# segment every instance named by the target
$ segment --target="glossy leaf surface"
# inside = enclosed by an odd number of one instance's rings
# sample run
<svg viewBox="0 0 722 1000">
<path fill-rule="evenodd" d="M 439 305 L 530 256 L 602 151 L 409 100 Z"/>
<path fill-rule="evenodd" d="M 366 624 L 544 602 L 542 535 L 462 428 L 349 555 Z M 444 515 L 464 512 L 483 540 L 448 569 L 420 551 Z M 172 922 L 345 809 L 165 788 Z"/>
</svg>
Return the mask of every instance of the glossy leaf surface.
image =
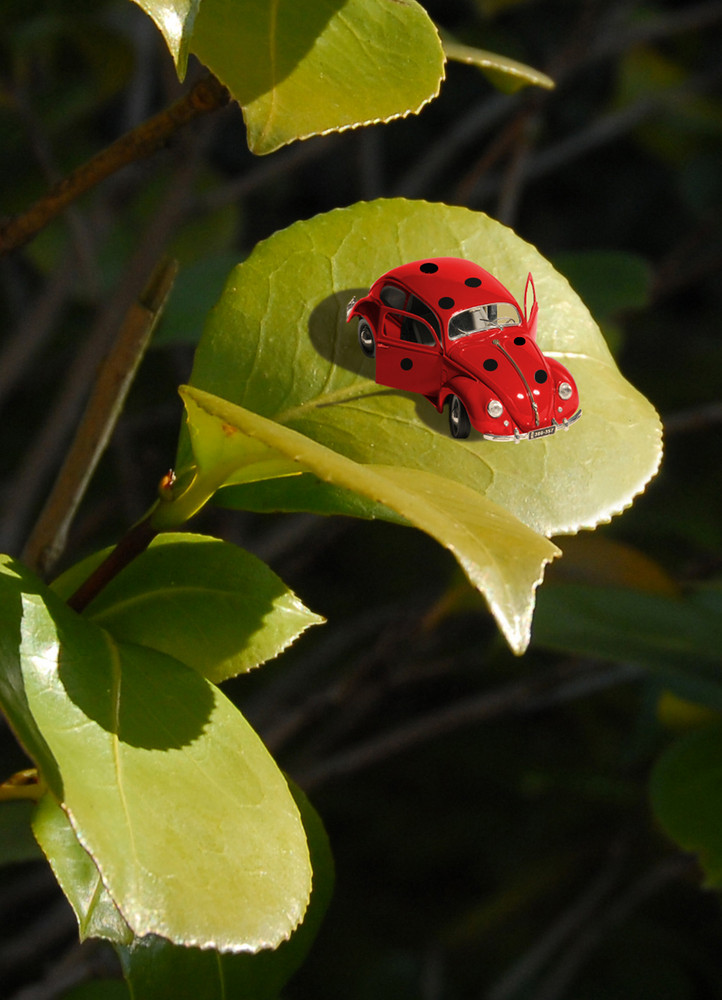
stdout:
<svg viewBox="0 0 722 1000">
<path fill-rule="evenodd" d="M 243 108 L 250 148 L 257 154 L 269 153 L 292 140 L 359 125 L 385 121 L 417 111 L 437 94 L 444 71 L 443 51 L 435 28 L 422 6 L 414 0 L 221 0 L 204 0 L 198 15 L 191 46 L 194 53 L 223 82 Z"/>
<path fill-rule="evenodd" d="M 707 876 L 707 885 L 711 888 L 722 887 L 722 728 L 718 725 L 688 735 L 669 748 L 659 760 L 653 772 L 650 791 L 655 814 L 667 833 L 684 849 L 697 854 Z"/>
<path fill-rule="evenodd" d="M 77 918 L 81 940 L 92 937 L 102 938 L 115 943 L 130 943 L 134 936 L 102 883 L 99 871 L 92 858 L 81 845 L 66 814 L 50 794 L 46 794 L 38 803 L 32 822 L 33 833 L 49 861 L 55 875 Z"/>
<path fill-rule="evenodd" d="M 305 458 L 299 462 L 317 481 L 292 476 L 293 465 L 274 462 L 263 446 L 276 437 L 249 431 L 248 416 L 242 418 L 245 441 L 230 448 L 219 434 L 202 443 L 207 495 L 223 486 L 220 502 L 243 506 L 244 491 L 251 489 L 253 509 L 263 509 L 264 466 L 274 478 L 266 494 L 267 509 L 307 509 L 384 516 L 383 505 L 442 540 L 433 522 L 452 522 L 459 514 L 453 492 L 462 486 L 463 497 L 468 537 L 477 533 L 473 557 L 466 561 L 465 546 L 445 538 L 471 579 L 482 590 L 514 650 L 526 647 L 536 584 L 554 551 L 528 535 L 518 560 L 516 543 L 522 524 L 543 536 L 591 527 L 623 509 L 656 471 L 661 454 L 661 428 L 653 408 L 620 374 L 595 323 L 567 283 L 534 249 L 489 217 L 463 209 L 397 199 L 360 204 L 299 223 L 265 241 L 232 274 L 222 298 L 211 316 L 196 354 L 191 383 L 278 423 L 357 463 L 352 474 L 336 479 L 328 472 L 326 453 L 320 466 Z M 345 323 L 345 306 L 352 295 L 365 292 L 379 274 L 410 259 L 446 255 L 467 257 L 481 263 L 521 298 L 527 271 L 533 271 L 540 303 L 539 340 L 542 350 L 567 364 L 580 387 L 583 416 L 568 432 L 518 446 L 485 441 L 475 432 L 463 443 L 449 437 L 446 418 L 421 397 L 380 387 L 373 380 L 373 363 L 359 351 L 354 325 Z M 403 476 L 405 487 L 417 492 L 412 510 L 407 502 L 386 502 L 376 487 L 363 488 L 360 466 L 383 466 L 386 479 Z M 506 545 L 489 542 L 490 523 L 505 524 Z M 181 443 L 179 467 L 194 463 L 187 440 Z M 427 488 L 412 472 L 440 476 Z M 284 445 L 281 450 L 292 459 L 302 453 Z M 256 486 L 228 487 L 245 479 Z M 195 440 L 195 462 L 202 461 Z M 323 480 L 332 492 L 324 496 Z"/>
<path fill-rule="evenodd" d="M 356 204 L 294 225 L 258 245 L 249 258 L 232 273 L 221 300 L 211 314 L 195 358 L 192 384 L 297 430 L 358 462 L 411 467 L 440 475 L 478 491 L 535 530 L 547 536 L 592 527 L 624 509 L 655 472 L 661 457 L 661 427 L 653 407 L 621 376 L 594 321 L 565 279 L 532 247 L 507 228 L 479 213 L 456 207 L 395 199 Z M 373 380 L 374 363 L 360 353 L 354 324 L 345 323 L 345 305 L 353 294 L 364 293 L 381 273 L 408 260 L 443 255 L 468 257 L 494 273 L 518 299 L 522 297 L 527 272 L 533 272 L 539 306 L 538 342 L 543 351 L 567 365 L 579 385 L 583 417 L 566 433 L 517 445 L 480 440 L 476 431 L 463 443 L 449 437 L 447 419 L 422 397 L 378 386 Z"/>
<path fill-rule="evenodd" d="M 324 620 L 307 608 L 262 561 L 238 547 L 215 538 L 194 534 L 165 534 L 155 539 L 149 548 L 122 570 L 89 605 L 84 614 L 108 630 L 117 640 L 136 643 L 169 654 L 216 683 L 250 669 L 280 653 L 307 628 Z M 52 588 L 67 599 L 107 553 L 99 553 L 68 571 Z"/>
<path fill-rule="evenodd" d="M 190 40 L 195 20 L 201 0 L 134 0 L 138 5 L 151 17 L 162 34 L 174 59 L 180 79 L 185 78 Z"/>
<path fill-rule="evenodd" d="M 287 937 L 306 911 L 311 875 L 303 825 L 285 781 L 259 739 L 225 696 L 195 671 L 166 655 L 137 645 L 116 643 L 104 629 L 70 611 L 52 592 L 7 561 L 1 573 L 6 616 L 14 616 L 15 652 L 27 708 L 55 768 L 49 783 L 123 917 L 136 935 L 155 933 L 181 944 L 197 944 L 233 952 L 274 946 Z M 6 712 L 15 724 L 23 703 L 5 699 Z M 44 767 L 46 751 L 37 762 Z"/>
<path fill-rule="evenodd" d="M 507 92 L 513 92 L 525 86 L 534 85 L 549 89 L 554 88 L 554 81 L 546 74 L 512 58 L 496 53 L 463 44 L 445 35 L 442 40 L 447 59 L 474 66 L 482 71 L 494 85 Z"/>
<path fill-rule="evenodd" d="M 528 640 L 535 586 L 540 582 L 544 566 L 559 551 L 547 540 L 472 489 L 422 470 L 357 463 L 289 428 L 202 391 L 188 387 L 183 389 L 193 450 L 198 468 L 195 488 L 209 496 L 219 475 L 230 475 L 249 458 L 254 461 L 260 444 L 335 487 L 355 492 L 393 510 L 436 539 L 454 554 L 472 583 L 481 590 L 513 649 L 522 651 Z"/>
<path fill-rule="evenodd" d="M 263 951 L 253 955 L 220 955 L 211 951 L 180 947 L 153 936 L 133 942 L 131 946 L 118 948 L 126 977 L 132 988 L 133 1000 L 176 1000 L 181 996 L 192 995 L 195 1000 L 228 1000 L 232 997 L 256 1000 L 276 1000 L 287 980 L 302 963 L 315 938 L 331 898 L 334 879 L 334 867 L 328 839 L 320 819 L 303 793 L 290 782 L 291 790 L 299 809 L 307 836 L 313 871 L 313 889 L 310 902 L 302 924 L 295 930 L 290 939 L 272 951 Z"/>
</svg>

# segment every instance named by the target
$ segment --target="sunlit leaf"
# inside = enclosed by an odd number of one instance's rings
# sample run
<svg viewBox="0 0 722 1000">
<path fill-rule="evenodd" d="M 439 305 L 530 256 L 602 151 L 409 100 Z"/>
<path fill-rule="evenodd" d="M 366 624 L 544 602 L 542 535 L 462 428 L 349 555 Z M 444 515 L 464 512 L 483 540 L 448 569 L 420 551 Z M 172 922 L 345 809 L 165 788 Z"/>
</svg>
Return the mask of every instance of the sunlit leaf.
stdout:
<svg viewBox="0 0 722 1000">
<path fill-rule="evenodd" d="M 182 81 L 186 72 L 190 38 L 201 0 L 134 0 L 153 19 L 163 36 L 176 64 L 177 72 Z"/>
<path fill-rule="evenodd" d="M 681 739 L 665 752 L 654 769 L 650 788 L 652 804 L 657 818 L 670 837 L 686 850 L 697 854 L 707 876 L 707 886 L 719 889 L 722 885 L 722 727 L 718 725 L 691 734 Z"/>
<path fill-rule="evenodd" d="M 294 225 L 258 245 L 248 259 L 233 271 L 221 300 L 211 314 L 195 358 L 191 384 L 286 425 L 359 462 L 409 467 L 431 472 L 476 490 L 545 536 L 592 527 L 624 509 L 655 472 L 661 458 L 661 426 L 653 407 L 621 376 L 592 317 L 566 281 L 534 248 L 488 216 L 458 207 L 395 199 L 356 204 Z M 463 443 L 449 437 L 447 419 L 422 397 L 375 385 L 373 362 L 360 354 L 354 325 L 345 323 L 345 306 L 352 294 L 364 293 L 381 273 L 408 260 L 443 255 L 468 257 L 492 272 L 520 299 L 528 271 L 533 273 L 540 307 L 538 340 L 542 350 L 568 365 L 579 386 L 583 416 L 567 433 L 517 445 L 485 441 L 475 432 Z"/>
<path fill-rule="evenodd" d="M 82 846 L 65 813 L 50 794 L 46 794 L 38 803 L 32 825 L 35 836 L 50 863 L 57 880 L 70 903 L 77 918 L 81 940 L 91 937 L 106 939 L 114 943 L 130 943 L 134 936 L 103 884 L 100 874 L 92 858 Z"/>
<path fill-rule="evenodd" d="M 253 955 L 220 955 L 212 951 L 180 947 L 155 936 L 135 940 L 131 946 L 118 948 L 126 977 L 132 988 L 133 1000 L 174 1000 L 191 994 L 194 1000 L 228 1000 L 232 997 L 241 1000 L 276 1000 L 284 984 L 302 963 L 314 940 L 330 900 L 334 880 L 333 861 L 327 837 L 320 819 L 300 789 L 289 783 L 299 809 L 307 836 L 313 872 L 313 889 L 310 902 L 302 924 L 295 930 L 290 939 L 272 951 L 266 950 Z"/>
<path fill-rule="evenodd" d="M 199 12 L 191 45 L 193 52 L 223 82 L 243 108 L 250 149 L 259 154 L 268 153 L 293 140 L 348 127 L 382 121 L 416 112 L 437 94 L 444 71 L 443 51 L 435 27 L 422 7 L 414 0 L 294 0 L 291 4 L 273 0 L 204 0 Z"/>
<path fill-rule="evenodd" d="M 136 643 L 169 654 L 216 683 L 250 669 L 277 655 L 309 627 L 324 620 L 309 610 L 260 559 L 234 545 L 206 536 L 194 534 L 166 534 L 156 538 L 149 548 L 120 572 L 87 607 L 86 615 L 106 629 L 119 641 Z M 64 598 L 68 598 L 108 552 L 95 555 L 65 573 L 52 587 Z"/>
<path fill-rule="evenodd" d="M 476 491 L 423 470 L 357 463 L 295 431 L 207 393 L 188 387 L 181 390 L 187 410 L 191 441 L 198 468 L 194 488 L 208 496 L 218 482 L 217 469 L 226 474 L 250 457 L 253 462 L 259 442 L 335 487 L 353 491 L 392 509 L 439 541 L 454 554 L 472 583 L 484 594 L 512 648 L 521 653 L 528 641 L 535 589 L 542 577 L 544 567 L 558 551 L 547 539 L 533 531 Z"/>
<path fill-rule="evenodd" d="M 28 711 L 55 768 L 50 785 L 123 917 L 136 935 L 155 933 L 181 944 L 194 944 L 231 951 L 254 951 L 284 941 L 303 916 L 309 895 L 311 875 L 303 825 L 284 778 L 254 732 L 223 694 L 195 671 L 168 656 L 145 647 L 117 643 L 96 624 L 70 611 L 58 597 L 6 559 L 0 574 L 7 636 L 14 636 L 14 647 L 5 651 L 15 681 L 23 685 L 25 702 L 8 698 L 3 706 L 14 723 L 22 710 Z"/>
<path fill-rule="evenodd" d="M 507 56 L 463 44 L 445 35 L 442 38 L 445 55 L 450 60 L 474 66 L 481 70 L 493 84 L 506 92 L 514 92 L 524 86 L 535 85 L 549 90 L 555 86 L 554 81 L 546 74 Z"/>
</svg>

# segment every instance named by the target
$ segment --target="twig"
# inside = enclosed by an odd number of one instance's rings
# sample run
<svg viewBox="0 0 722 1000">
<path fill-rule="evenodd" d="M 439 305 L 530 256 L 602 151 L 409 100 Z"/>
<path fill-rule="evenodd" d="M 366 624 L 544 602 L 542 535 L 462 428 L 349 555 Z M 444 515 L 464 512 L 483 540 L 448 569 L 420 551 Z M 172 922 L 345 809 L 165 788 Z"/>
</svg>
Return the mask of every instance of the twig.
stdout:
<svg viewBox="0 0 722 1000">
<path fill-rule="evenodd" d="M 519 995 L 550 961 L 566 942 L 578 932 L 580 926 L 588 921 L 597 911 L 620 878 L 625 858 L 618 845 L 614 845 L 611 855 L 602 869 L 576 900 L 554 920 L 541 936 L 488 991 L 485 1000 L 510 1000 Z"/>
<path fill-rule="evenodd" d="M 231 99 L 227 89 L 213 76 L 208 75 L 196 83 L 186 95 L 174 104 L 120 138 L 51 188 L 49 192 L 25 212 L 6 221 L 0 228 L 0 253 L 4 253 L 25 243 L 81 195 L 124 166 L 149 156 L 156 151 L 180 128 L 195 118 L 224 106 Z"/>
<path fill-rule="evenodd" d="M 151 526 L 150 517 L 146 517 L 127 532 L 110 554 L 83 583 L 66 602 L 74 611 L 81 612 L 114 577 L 138 555 L 146 549 L 158 532 Z"/>
<path fill-rule="evenodd" d="M 157 265 L 167 242 L 182 218 L 187 206 L 188 194 L 197 166 L 203 144 L 196 141 L 189 153 L 187 149 L 181 166 L 161 207 L 148 226 L 112 295 L 98 315 L 85 345 L 75 358 L 62 383 L 60 391 L 44 425 L 26 454 L 11 489 L 5 499 L 6 514 L 0 523 L 1 544 L 5 551 L 15 550 L 25 531 L 40 494 L 80 412 L 100 363 L 118 328 L 118 316 L 123 317 L 146 283 L 149 275 Z"/>
<path fill-rule="evenodd" d="M 519 681 L 425 714 L 388 732 L 372 737 L 305 770 L 298 778 L 305 788 L 319 785 L 331 779 L 358 771 L 443 735 L 473 724 L 489 721 L 510 713 L 535 711 L 550 705 L 585 696 L 595 691 L 637 679 L 644 672 L 639 668 L 627 664 L 608 666 L 581 674 L 578 661 L 562 664 L 545 674 Z"/>
<path fill-rule="evenodd" d="M 644 902 L 655 895 L 668 884 L 695 869 L 695 860 L 687 855 L 675 855 L 670 858 L 666 858 L 643 875 L 624 893 L 616 899 L 611 900 L 598 916 L 592 918 L 580 931 L 557 965 L 537 986 L 534 993 L 535 1000 L 559 1000 L 568 995 L 570 986 L 606 933 L 613 927 L 620 924 Z"/>
<path fill-rule="evenodd" d="M 157 267 L 143 293 L 130 307 L 113 346 L 102 364 L 84 414 L 49 497 L 24 549 L 23 558 L 27 565 L 44 575 L 50 570 L 64 549 L 68 530 L 89 482 L 106 447 L 122 410 L 128 392 L 169 294 L 178 269 L 175 261 L 165 261 Z"/>
</svg>

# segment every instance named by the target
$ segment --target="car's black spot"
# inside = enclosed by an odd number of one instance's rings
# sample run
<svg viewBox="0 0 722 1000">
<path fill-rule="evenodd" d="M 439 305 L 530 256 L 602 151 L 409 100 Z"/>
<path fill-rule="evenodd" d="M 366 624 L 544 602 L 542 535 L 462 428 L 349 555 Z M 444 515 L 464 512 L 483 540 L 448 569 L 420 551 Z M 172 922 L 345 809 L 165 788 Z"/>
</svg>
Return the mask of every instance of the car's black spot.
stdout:
<svg viewBox="0 0 722 1000">
<path fill-rule="evenodd" d="M 523 346 L 526 342 L 526 338 L 522 336 L 518 336 L 514 338 L 514 344 L 518 346 Z"/>
<path fill-rule="evenodd" d="M 489 358 L 483 362 L 484 369 L 488 371 L 492 371 L 496 370 L 498 366 L 498 363 L 495 359 Z"/>
<path fill-rule="evenodd" d="M 542 369 L 540 369 L 535 372 L 535 381 L 540 384 L 542 384 L 546 382 L 548 378 L 548 375 L 546 371 Z"/>
<path fill-rule="evenodd" d="M 439 269 L 438 265 L 432 262 L 425 262 L 420 265 L 420 270 L 424 273 L 429 273 L 427 274 L 435 273 Z"/>
<path fill-rule="evenodd" d="M 482 280 L 477 277 L 472 277 L 465 279 L 465 285 L 469 287 L 478 287 L 482 284 Z"/>
<path fill-rule="evenodd" d="M 408 371 L 413 367 L 413 363 L 412 359 L 408 358 L 403 358 L 400 363 L 401 370 Z"/>
<path fill-rule="evenodd" d="M 448 296 L 443 296 L 438 300 L 438 304 L 440 308 L 445 309 L 449 309 L 453 308 L 455 304 L 455 300 Z"/>
</svg>

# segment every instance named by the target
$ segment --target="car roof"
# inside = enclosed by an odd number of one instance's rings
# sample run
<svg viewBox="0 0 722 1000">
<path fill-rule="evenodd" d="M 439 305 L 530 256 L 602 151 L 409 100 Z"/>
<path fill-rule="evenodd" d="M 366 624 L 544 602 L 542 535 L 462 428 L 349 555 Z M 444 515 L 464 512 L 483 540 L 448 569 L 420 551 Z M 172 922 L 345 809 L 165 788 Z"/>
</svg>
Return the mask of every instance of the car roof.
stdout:
<svg viewBox="0 0 722 1000">
<path fill-rule="evenodd" d="M 422 259 L 404 264 L 385 273 L 373 285 L 378 289 L 390 279 L 395 279 L 435 308 L 441 315 L 449 316 L 461 310 L 496 301 L 510 301 L 518 307 L 516 299 L 498 279 L 475 263 L 461 258 L 443 257 Z"/>
</svg>

